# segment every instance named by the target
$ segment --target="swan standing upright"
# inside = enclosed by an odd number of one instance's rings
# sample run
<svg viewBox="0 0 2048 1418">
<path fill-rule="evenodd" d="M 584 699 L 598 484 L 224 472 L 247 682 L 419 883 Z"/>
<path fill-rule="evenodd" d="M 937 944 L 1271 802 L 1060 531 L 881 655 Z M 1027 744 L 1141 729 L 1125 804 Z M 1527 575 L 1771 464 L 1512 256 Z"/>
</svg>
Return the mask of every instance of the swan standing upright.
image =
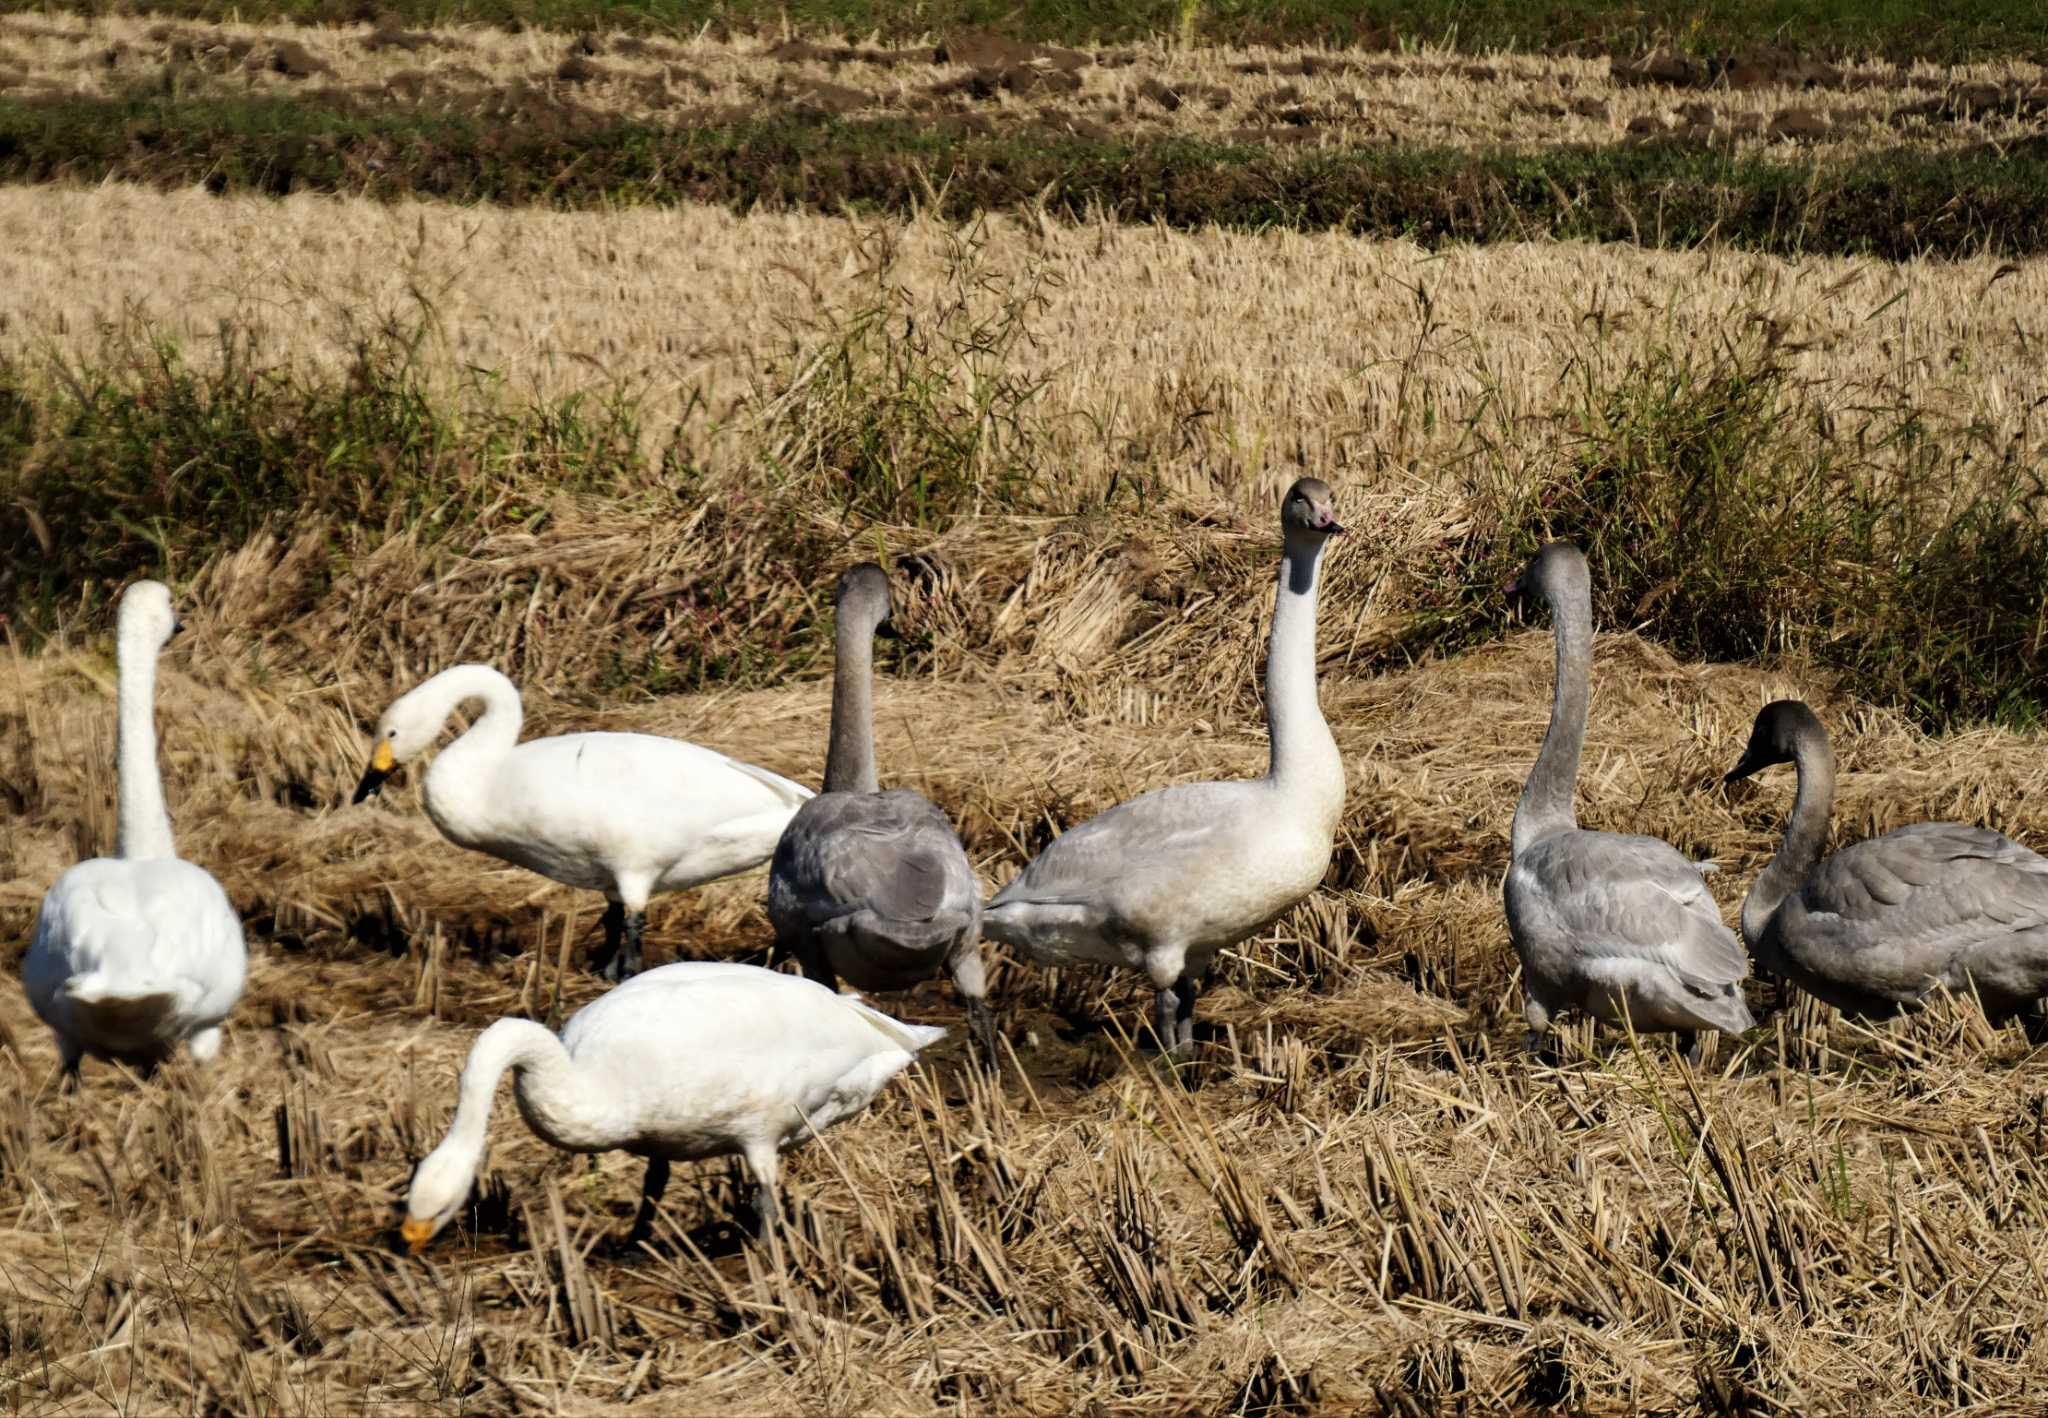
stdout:
<svg viewBox="0 0 2048 1418">
<path fill-rule="evenodd" d="M 1789 979 L 1825 1002 L 1851 1014 L 1883 1016 L 1917 1008 L 1937 986 L 1977 995 L 1993 1023 L 2021 1015 L 2031 1041 L 2048 1043 L 2048 1029 L 2037 1004 L 2048 991 L 2048 860 L 1994 831 L 1950 822 L 1917 823 L 1843 848 L 1822 861 L 1835 782 L 1835 762 L 1825 728 L 1806 704 L 1782 699 L 1759 711 L 1745 753 L 1725 779 L 1733 783 L 1776 763 L 1794 762 L 1798 789 L 1780 848 L 1753 884 L 1742 909 L 1743 934 L 1761 969 Z"/>
<path fill-rule="evenodd" d="M 1522 965 L 1529 1048 L 1537 1048 L 1555 1013 L 1573 1006 L 1606 1021 L 1627 1020 L 1642 1030 L 1675 1030 L 1687 1057 L 1697 1061 L 1700 1028 L 1738 1034 L 1755 1023 L 1740 991 L 1749 970 L 1741 945 L 1725 925 L 1696 865 L 1659 838 L 1581 830 L 1573 801 L 1589 706 L 1593 634 L 1589 574 L 1579 549 L 1559 541 L 1543 548 L 1509 594 L 1542 597 L 1552 609 L 1556 638 L 1556 675 L 1550 725 L 1513 817 L 1511 862 L 1504 888 L 1507 922 Z"/>
<path fill-rule="evenodd" d="M 946 815 L 923 796 L 907 790 L 879 791 L 872 733 L 872 640 L 893 612 L 888 582 L 881 566 L 865 562 L 843 573 L 836 595 L 835 662 L 832 718 L 823 792 L 803 804 L 782 834 L 772 860 L 767 902 L 778 943 L 797 957 L 806 975 L 833 990 L 842 976 L 862 991 L 900 991 L 947 969 L 968 1009 L 974 1041 L 991 1065 L 996 1059 L 979 940 L 981 889 L 964 850 Z"/>
<path fill-rule="evenodd" d="M 1216 954 L 1274 921 L 1315 889 L 1327 871 L 1346 787 L 1342 759 L 1317 703 L 1315 636 L 1320 563 L 1329 537 L 1342 532 L 1328 486 L 1305 477 L 1292 484 L 1280 504 L 1283 542 L 1266 676 L 1272 759 L 1267 776 L 1253 781 L 1189 783 L 1158 789 L 1116 806 L 1059 836 L 993 899 L 983 918 L 983 932 L 1045 964 L 1084 962 L 1142 968 L 1155 985 L 1154 1033 L 1162 1048 L 1179 1053 L 1192 1045 L 1197 990 Z"/>
<path fill-rule="evenodd" d="M 422 787 L 426 810 L 445 838 L 573 886 L 606 894 L 605 944 L 593 964 L 608 980 L 623 980 L 641 969 L 644 914 L 652 894 L 678 891 L 758 866 L 769 858 L 784 827 L 811 792 L 786 778 L 688 742 L 638 733 L 585 732 L 518 742 L 523 716 L 519 692 L 501 672 L 482 664 L 464 664 L 445 669 L 391 703 L 380 720 L 370 764 L 354 794 L 356 804 L 377 792 L 388 775 L 432 745 L 459 704 L 481 702 L 483 715 L 435 758 Z"/>
<path fill-rule="evenodd" d="M 86 1053 L 152 1069 L 185 1042 L 195 1063 L 208 1064 L 221 1048 L 221 1024 L 242 995 L 248 958 L 241 923 L 220 884 L 203 868 L 177 858 L 159 770 L 154 715 L 155 661 L 179 626 L 168 589 L 156 581 L 139 581 L 123 593 L 118 618 L 118 855 L 81 862 L 65 872 L 44 896 L 22 970 L 25 990 L 35 1011 L 52 1029 L 65 1070 L 74 1077 Z"/>
<path fill-rule="evenodd" d="M 762 1234 L 767 1235 L 775 1218 L 779 1154 L 858 1112 L 944 1030 L 908 1025 L 806 979 L 743 964 L 683 961 L 640 973 L 572 1015 L 559 1037 L 532 1020 L 501 1018 L 478 1037 L 461 1074 L 457 1106 L 445 1139 L 419 1164 L 411 1181 L 401 1235 L 417 1253 L 463 1208 L 483 1159 L 496 1084 L 511 1069 L 517 1106 L 533 1133 L 557 1148 L 582 1154 L 619 1150 L 648 1159 L 635 1235 L 644 1235 L 674 1162 L 741 1154 L 758 1184 Z"/>
</svg>

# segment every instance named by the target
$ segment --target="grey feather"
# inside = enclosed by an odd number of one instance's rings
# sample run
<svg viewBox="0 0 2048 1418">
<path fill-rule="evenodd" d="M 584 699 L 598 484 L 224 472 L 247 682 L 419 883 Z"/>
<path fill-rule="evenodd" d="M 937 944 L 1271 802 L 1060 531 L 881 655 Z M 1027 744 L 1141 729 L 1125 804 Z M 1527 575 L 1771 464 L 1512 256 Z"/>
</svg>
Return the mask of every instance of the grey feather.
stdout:
<svg viewBox="0 0 2048 1418">
<path fill-rule="evenodd" d="M 896 790 L 878 793 L 826 793 L 806 802 L 785 831 L 771 863 L 769 913 L 779 938 L 797 948 L 811 941 L 822 946 L 834 971 L 864 990 L 902 989 L 941 972 L 963 940 L 970 948 L 979 933 L 980 889 L 964 851 L 943 812 L 916 793 Z"/>
<path fill-rule="evenodd" d="M 1994 831 L 1950 823 L 1925 823 L 1851 845 L 1829 857 L 1778 908 L 1758 945 L 1759 960 L 1827 1002 L 1854 1014 L 1885 1014 L 1917 1005 L 1939 986 L 1961 994 L 1976 991 L 1994 1022 L 2018 1013 L 2048 993 L 2048 860 Z"/>
</svg>

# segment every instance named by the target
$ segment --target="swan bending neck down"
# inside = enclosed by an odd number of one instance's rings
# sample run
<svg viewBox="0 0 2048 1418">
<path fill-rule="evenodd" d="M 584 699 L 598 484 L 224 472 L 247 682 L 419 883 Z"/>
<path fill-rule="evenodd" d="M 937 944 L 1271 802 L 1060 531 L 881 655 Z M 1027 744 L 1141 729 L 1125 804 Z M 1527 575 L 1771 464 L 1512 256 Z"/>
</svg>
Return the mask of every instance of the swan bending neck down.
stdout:
<svg viewBox="0 0 2048 1418">
<path fill-rule="evenodd" d="M 979 941 L 981 886 L 951 824 L 940 809 L 920 795 L 903 789 L 880 793 L 872 735 L 872 642 L 893 611 L 887 578 L 881 567 L 869 562 L 847 569 L 837 589 L 832 721 L 823 793 L 803 804 L 780 837 L 771 865 L 767 907 L 779 945 L 797 958 L 807 976 L 835 991 L 842 976 L 866 992 L 905 989 L 946 970 L 967 1006 L 972 1039 L 987 1063 L 995 1064 L 995 1045 Z"/>
<path fill-rule="evenodd" d="M 157 760 L 154 695 L 157 656 L 179 627 L 168 589 L 158 582 L 142 580 L 123 592 L 118 621 L 118 856 L 88 860 L 70 868 L 45 894 L 22 971 L 32 1005 L 53 1031 L 65 1069 L 73 1078 L 87 1053 L 153 1069 L 185 1041 L 195 1062 L 210 1063 L 221 1047 L 220 1025 L 243 992 L 247 956 L 241 924 L 219 883 L 202 868 L 177 858 Z"/>
<path fill-rule="evenodd" d="M 426 775 L 423 794 L 428 815 L 446 838 L 565 884 L 603 892 L 607 899 L 604 946 L 595 964 L 609 979 L 625 978 L 641 968 L 646 906 L 652 897 L 752 869 L 767 861 L 786 823 L 811 792 L 780 776 L 691 743 L 647 734 L 590 732 L 518 742 L 524 716 L 518 691 L 508 678 L 488 665 L 466 664 L 443 670 L 393 702 L 381 718 L 370 763 L 353 797 L 357 804 L 378 792 L 386 778 L 434 744 L 458 706 L 482 704 L 481 716 L 438 756 Z"/>
<path fill-rule="evenodd" d="M 496 1086 L 507 1070 L 513 1074 L 515 1102 L 533 1133 L 557 1148 L 582 1154 L 619 1150 L 648 1159 L 635 1235 L 644 1238 L 674 1162 L 740 1154 L 758 1183 L 760 1226 L 765 1237 L 775 1219 L 779 1153 L 858 1113 L 943 1030 L 909 1025 L 798 977 L 740 964 L 686 961 L 650 970 L 611 990 L 571 1017 L 559 1038 L 531 1020 L 502 1018 L 479 1035 L 462 1070 L 455 1113 L 445 1139 L 418 1165 L 409 1190 L 402 1236 L 417 1253 L 464 1208 L 482 1162 Z"/>
<path fill-rule="evenodd" d="M 1529 1048 L 1538 1048 L 1554 1014 L 1569 1007 L 1648 1030 L 1674 1030 L 1689 1058 L 1698 1058 L 1697 1030 L 1710 1028 L 1737 1035 L 1755 1023 L 1740 992 L 1749 964 L 1693 863 L 1659 838 L 1586 831 L 1577 825 L 1573 800 L 1589 708 L 1593 638 L 1590 580 L 1584 558 L 1574 546 L 1554 542 L 1540 552 L 1509 594 L 1541 596 L 1550 606 L 1556 628 L 1556 676 L 1550 725 L 1515 812 L 1504 898 L 1510 934 L 1522 963 Z"/>
<path fill-rule="evenodd" d="M 1788 760 L 1795 765 L 1798 789 L 1780 848 L 1750 889 L 1742 910 L 1743 933 L 1760 966 L 1850 1014 L 1885 1016 L 1918 1008 L 1936 988 L 1976 994 L 1993 1024 L 2020 1016 L 2033 1043 L 2048 1042 L 2048 1023 L 2039 1004 L 2048 991 L 2048 860 L 1992 830 L 1945 822 L 1915 824 L 1848 846 L 1823 860 L 1835 783 L 1835 761 L 1825 728 L 1806 704 L 1782 699 L 1759 711 L 1743 759 L 1726 775 L 1729 783 Z"/>
<path fill-rule="evenodd" d="M 983 932 L 1046 964 L 1085 962 L 1142 968 L 1156 986 L 1153 1032 L 1163 1048 L 1181 1052 L 1194 1043 L 1193 1016 L 1198 989 L 1217 953 L 1257 932 L 1314 891 L 1327 870 L 1345 791 L 1344 764 L 1317 702 L 1315 633 L 1321 560 L 1329 538 L 1342 532 L 1327 484 L 1307 477 L 1290 487 L 1280 506 L 1283 541 L 1266 675 L 1272 758 L 1267 776 L 1252 782 L 1199 782 L 1158 789 L 1119 805 L 1061 835 L 993 900 L 983 918 Z"/>
</svg>

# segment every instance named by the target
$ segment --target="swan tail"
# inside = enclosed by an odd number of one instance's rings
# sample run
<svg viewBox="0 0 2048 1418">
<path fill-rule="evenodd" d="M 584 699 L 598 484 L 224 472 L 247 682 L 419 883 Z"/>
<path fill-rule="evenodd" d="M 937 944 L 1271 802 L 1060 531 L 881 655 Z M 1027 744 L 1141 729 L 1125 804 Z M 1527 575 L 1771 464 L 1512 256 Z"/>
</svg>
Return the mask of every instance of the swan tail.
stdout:
<svg viewBox="0 0 2048 1418">
<path fill-rule="evenodd" d="M 110 1028 L 126 1033 L 147 1031 L 174 1012 L 178 1004 L 178 993 L 175 989 L 152 982 L 117 981 L 103 972 L 95 972 L 68 982 L 64 989 L 65 996 L 74 1006 L 88 1014 L 105 1029 Z"/>
<path fill-rule="evenodd" d="M 944 1027 L 908 1024 L 869 1006 L 852 996 L 839 996 L 843 1002 L 859 1011 L 875 1028 L 912 1055 L 942 1039 L 947 1032 Z"/>
<path fill-rule="evenodd" d="M 1755 1026 L 1756 1021 L 1738 987 L 1730 986 L 1725 994 L 1702 1002 L 1699 1012 L 1703 1022 L 1726 1034 L 1739 1035 Z"/>
</svg>

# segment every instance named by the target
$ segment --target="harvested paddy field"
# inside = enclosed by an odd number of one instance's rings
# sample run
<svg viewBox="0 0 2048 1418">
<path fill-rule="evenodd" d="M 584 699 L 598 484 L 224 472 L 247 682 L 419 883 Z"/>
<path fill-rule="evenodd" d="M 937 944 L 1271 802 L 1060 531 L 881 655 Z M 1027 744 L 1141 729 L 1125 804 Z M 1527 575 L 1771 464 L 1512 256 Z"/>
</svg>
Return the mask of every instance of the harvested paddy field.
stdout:
<svg viewBox="0 0 2048 1418">
<path fill-rule="evenodd" d="M 1654 42 L 1605 54 L 1450 47 L 1200 46 L 1164 39 L 1069 46 L 962 28 L 887 40 L 822 31 L 504 29 L 383 17 L 374 24 L 210 23 L 150 17 L 19 14 L 0 18 L 0 175 L 15 180 L 126 180 L 274 194 L 321 191 L 570 208 L 685 203 L 967 217 L 994 209 L 1196 227 L 1333 229 L 1438 242 L 1558 236 L 1685 247 L 1709 240 L 1789 254 L 2022 255 L 2041 249 L 2048 94 L 2038 54 L 2021 47 L 1949 59 L 1833 56 L 1768 42 L 1710 54 Z"/>
<path fill-rule="evenodd" d="M 1587 827 L 1659 835 L 1699 862 L 1727 920 L 1780 838 L 1792 771 L 1724 787 L 1760 705 L 1790 694 L 1815 706 L 1841 760 L 1833 843 L 1945 818 L 2048 846 L 2048 526 L 2040 17 L 1973 0 L 1912 26 L 1825 8 L 1551 6 L 1346 11 L 943 9 L 916 29 L 847 4 L 699 14 L 692 2 L 404 5 L 390 15 L 174 0 L 145 13 L 0 15 L 0 514 L 0 959 L 16 970 L 49 882 L 115 837 L 113 595 L 136 575 L 170 580 L 188 628 L 164 656 L 156 717 L 179 851 L 219 877 L 248 931 L 250 982 L 213 1068 L 88 1065 L 75 1093 L 21 991 L 0 988 L 0 1387 L 17 1412 L 1247 1413 L 2033 1413 L 2048 1403 L 2048 1054 L 1959 998 L 1885 1027 L 1752 983 L 1759 1026 L 1688 1067 L 1666 1040 L 1573 1025 L 1552 1058 L 1524 1054 L 1521 973 L 1501 913 L 1510 821 L 1549 715 L 1552 638 L 1507 607 L 1500 588 L 1552 536 L 1587 548 L 1600 627 L 1579 807 Z M 1174 1069 L 1136 1037 L 1152 992 L 1139 975 L 1039 967 L 989 946 L 1001 1066 L 974 1065 L 954 992 L 938 982 L 875 1003 L 952 1032 L 862 1114 L 785 1159 L 781 1259 L 743 1239 L 749 1186 L 738 1165 L 681 1166 L 648 1239 L 630 1242 L 641 1164 L 554 1152 L 502 1097 L 476 1196 L 419 1257 L 393 1238 L 414 1164 L 444 1135 L 468 1045 L 501 1015 L 556 1024 L 595 997 L 599 899 L 449 844 L 422 810 L 417 762 L 374 802 L 349 801 L 383 707 L 437 668 L 484 660 L 522 687 L 528 736 L 601 728 L 676 735 L 817 786 L 831 707 L 832 581 L 857 559 L 890 569 L 901 636 L 878 651 L 880 775 L 939 804 L 991 892 L 1063 830 L 1151 786 L 1264 772 L 1276 496 L 1301 474 L 1327 479 L 1351 532 L 1327 556 L 1315 661 L 1347 798 L 1322 888 L 1219 962 L 1193 1062 Z M 759 872 L 653 902 L 648 960 L 777 960 Z"/>
<path fill-rule="evenodd" d="M 393 21 L 354 26 L 202 25 L 136 17 L 0 17 L 0 88 L 19 102 L 133 99 L 153 94 L 190 101 L 290 97 L 344 116 L 374 112 L 591 126 L 625 120 L 687 128 L 750 126 L 779 120 L 882 119 L 948 136 L 1049 135 L 1144 144 L 1171 140 L 1296 148 L 1390 142 L 1459 148 L 1637 144 L 1662 139 L 1752 151 L 1783 143 L 1834 156 L 1907 144 L 1936 151 L 2001 145 L 2038 134 L 2048 109 L 2048 85 L 2039 66 L 2010 59 L 1964 66 L 1877 62 L 1835 64 L 1773 49 L 1712 62 L 1661 51 L 1635 59 L 1503 54 L 1474 58 L 1452 50 L 1379 55 L 1298 49 L 1190 49 L 1159 44 L 1084 50 L 977 35 L 908 47 L 803 38 L 651 38 L 643 34 L 409 28 Z"/>
</svg>

